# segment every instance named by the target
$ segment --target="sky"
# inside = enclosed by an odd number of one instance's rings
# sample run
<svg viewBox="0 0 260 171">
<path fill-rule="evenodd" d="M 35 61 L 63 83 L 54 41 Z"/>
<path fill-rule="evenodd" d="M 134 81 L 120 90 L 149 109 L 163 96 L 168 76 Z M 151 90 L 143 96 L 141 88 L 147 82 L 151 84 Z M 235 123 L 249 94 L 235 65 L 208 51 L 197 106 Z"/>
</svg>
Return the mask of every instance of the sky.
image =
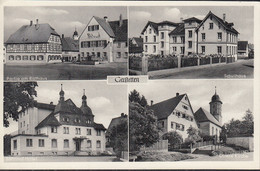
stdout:
<svg viewBox="0 0 260 171">
<path fill-rule="evenodd" d="M 79 107 L 81 106 L 82 102 L 83 89 L 84 89 L 87 97 L 87 102 L 88 106 L 92 109 L 93 114 L 95 115 L 94 120 L 97 123 L 102 123 L 107 129 L 109 125 L 112 118 L 119 117 L 123 113 L 128 114 L 127 109 L 127 85 L 107 85 L 107 81 L 78 81 L 76 82 L 71 81 L 67 82 L 38 82 L 38 86 L 36 89 L 37 93 L 37 97 L 34 99 L 40 102 L 50 104 L 48 103 L 52 102 L 56 105 L 59 99 L 59 93 L 61 88 L 61 84 L 63 84 L 63 89 L 65 93 L 65 100 L 70 99 Z M 5 134 L 10 133 L 17 131 L 18 124 L 10 119 L 11 123 L 9 128 L 5 128 Z"/>
<path fill-rule="evenodd" d="M 83 30 L 92 17 L 93 16 L 97 16 L 102 18 L 107 15 L 109 21 L 119 20 L 120 13 L 122 14 L 122 18 L 125 19 L 127 18 L 127 8 L 122 6 L 115 7 L 111 6 L 101 7 L 103 6 L 94 7 L 96 6 L 79 6 L 81 7 L 73 6 L 66 7 L 56 6 L 52 7 L 42 6 L 24 7 L 18 6 L 12 6 L 14 7 L 8 6 L 10 7 L 4 7 L 4 40 L 6 41 L 12 33 L 18 30 L 21 26 L 25 25 L 29 25 L 31 19 L 35 23 L 38 18 L 40 23 L 48 23 L 56 30 L 59 35 L 64 34 L 66 38 L 72 36 L 76 26 L 76 28 L 79 34 L 81 34 Z"/>
<path fill-rule="evenodd" d="M 215 92 L 215 87 L 216 85 L 216 90 L 222 102 L 222 124 L 229 122 L 232 118 L 237 119 L 242 119 L 248 109 L 253 110 L 253 80 L 195 80 L 172 80 L 170 81 L 149 81 L 149 84 L 145 84 L 133 85 L 129 86 L 129 92 L 135 89 L 142 95 L 144 95 L 148 103 L 152 100 L 154 104 L 158 103 L 165 100 L 175 97 L 177 92 L 181 94 L 187 94 L 191 104 L 194 112 L 195 112 L 201 107 L 209 111 L 210 108 L 209 103 L 211 99 Z"/>
<path fill-rule="evenodd" d="M 210 10 L 216 15 L 221 18 L 222 18 L 224 12 L 226 15 L 226 21 L 234 23 L 234 28 L 240 33 L 238 37 L 242 40 L 248 41 L 249 43 L 253 43 L 253 39 L 254 15 L 253 7 L 247 6 L 220 6 L 222 7 L 214 6 L 202 6 L 204 7 L 198 6 L 170 6 L 166 7 L 164 6 L 158 7 L 160 6 L 152 7 L 144 7 L 138 6 L 140 7 L 129 7 L 129 37 L 139 37 L 143 29 L 148 21 L 159 22 L 167 20 L 174 22 L 180 22 L 180 18 L 186 19 L 190 17 L 196 17 L 202 19 L 207 15 Z"/>
</svg>

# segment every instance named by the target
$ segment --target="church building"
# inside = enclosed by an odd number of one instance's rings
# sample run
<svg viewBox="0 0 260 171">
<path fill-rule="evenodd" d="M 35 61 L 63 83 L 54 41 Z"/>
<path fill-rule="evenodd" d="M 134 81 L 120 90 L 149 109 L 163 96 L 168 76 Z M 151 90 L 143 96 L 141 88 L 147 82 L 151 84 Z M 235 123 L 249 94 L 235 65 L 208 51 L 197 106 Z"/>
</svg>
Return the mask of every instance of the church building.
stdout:
<svg viewBox="0 0 260 171">
<path fill-rule="evenodd" d="M 91 109 L 87 104 L 87 97 L 85 94 L 85 89 L 82 98 L 82 103 L 81 107 L 77 107 L 71 99 L 65 100 L 65 93 L 61 87 L 59 102 L 56 106 L 51 102 L 50 104 L 35 102 L 33 106 L 29 108 L 23 113 L 19 114 L 18 127 L 18 134 L 11 137 L 11 155 L 16 156 L 41 155 L 82 155 L 80 154 L 89 155 L 98 155 L 105 151 L 105 146 L 106 142 L 105 133 L 106 128 L 101 124 L 94 122 L 94 115 Z"/>
<path fill-rule="evenodd" d="M 60 35 L 50 25 L 46 23 L 40 24 L 37 19 L 35 25 L 31 20 L 29 25 L 24 25 L 17 30 L 16 32 L 11 35 L 5 43 L 6 51 L 6 55 L 5 60 L 6 64 L 35 64 L 54 63 L 58 63 L 62 62 L 61 60 L 62 48 Z"/>
</svg>

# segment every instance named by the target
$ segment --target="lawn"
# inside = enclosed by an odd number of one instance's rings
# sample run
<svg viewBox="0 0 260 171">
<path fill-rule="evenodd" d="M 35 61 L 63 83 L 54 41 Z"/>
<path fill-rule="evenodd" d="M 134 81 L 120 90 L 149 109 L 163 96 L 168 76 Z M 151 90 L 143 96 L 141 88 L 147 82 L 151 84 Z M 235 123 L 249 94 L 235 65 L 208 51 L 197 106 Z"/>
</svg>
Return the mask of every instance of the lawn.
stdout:
<svg viewBox="0 0 260 171">
<path fill-rule="evenodd" d="M 141 152 L 137 155 L 138 157 L 138 161 L 178 161 L 190 159 L 197 158 L 193 156 L 188 154 L 184 154 L 179 152 Z"/>
<path fill-rule="evenodd" d="M 4 65 L 4 79 L 7 80 L 44 80 L 78 80 L 101 79 L 105 79 L 109 75 L 127 75 L 127 63 L 111 63 L 95 65 L 83 65 L 64 63 L 56 64 L 34 65 Z"/>
</svg>

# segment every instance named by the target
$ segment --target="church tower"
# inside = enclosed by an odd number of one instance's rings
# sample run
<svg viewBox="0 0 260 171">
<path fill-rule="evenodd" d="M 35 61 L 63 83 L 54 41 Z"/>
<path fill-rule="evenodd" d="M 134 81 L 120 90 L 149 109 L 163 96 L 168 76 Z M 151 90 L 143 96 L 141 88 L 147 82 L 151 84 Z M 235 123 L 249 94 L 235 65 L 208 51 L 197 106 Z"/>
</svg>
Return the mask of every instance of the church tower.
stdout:
<svg viewBox="0 0 260 171">
<path fill-rule="evenodd" d="M 215 94 L 212 96 L 211 101 L 209 104 L 210 104 L 210 113 L 218 120 L 221 125 L 222 125 L 222 101 L 220 99 L 219 95 L 217 95 L 216 88 L 215 86 Z"/>
<path fill-rule="evenodd" d="M 75 27 L 75 30 L 73 34 L 73 40 L 78 40 L 78 36 L 79 38 L 78 33 Z"/>
</svg>

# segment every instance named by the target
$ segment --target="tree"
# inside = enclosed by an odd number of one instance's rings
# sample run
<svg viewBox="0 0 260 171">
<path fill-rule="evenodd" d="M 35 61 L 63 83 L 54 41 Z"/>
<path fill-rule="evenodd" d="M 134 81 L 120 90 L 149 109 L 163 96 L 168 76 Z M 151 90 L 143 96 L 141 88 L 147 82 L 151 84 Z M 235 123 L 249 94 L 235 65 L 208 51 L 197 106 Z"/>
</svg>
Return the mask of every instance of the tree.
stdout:
<svg viewBox="0 0 260 171">
<path fill-rule="evenodd" d="M 199 130 L 191 126 L 187 129 L 188 139 L 187 137 L 186 142 L 189 142 L 190 144 L 190 148 L 192 148 L 192 146 L 194 143 L 195 145 L 197 141 L 201 140 L 201 138 L 199 134 Z"/>
<path fill-rule="evenodd" d="M 180 148 L 181 144 L 183 143 L 183 139 L 181 135 L 177 132 L 176 131 L 173 131 L 165 133 L 162 137 L 162 139 L 167 140 L 168 140 L 168 142 L 170 145 L 170 149 L 173 149 Z"/>
<path fill-rule="evenodd" d="M 131 93 L 130 91 L 129 97 L 129 101 L 132 102 L 139 103 L 142 107 L 146 107 L 147 105 L 147 101 L 145 97 L 144 96 L 140 96 L 140 93 L 138 92 L 134 89 Z"/>
<path fill-rule="evenodd" d="M 110 143 L 114 151 L 116 152 L 118 158 L 119 156 L 120 158 L 122 150 L 123 151 L 127 151 L 128 149 L 128 125 L 127 120 L 124 120 L 124 121 L 118 124 L 111 129 L 111 131 L 108 136 L 110 140 Z"/>
<path fill-rule="evenodd" d="M 155 115 L 153 114 L 153 110 L 150 110 L 145 107 L 142 106 L 138 103 L 136 103 L 130 102 L 129 107 L 129 141 L 130 151 L 139 151 L 141 146 L 149 147 L 150 146 L 159 140 L 159 131 L 157 125 L 157 119 Z"/>
<path fill-rule="evenodd" d="M 227 136 L 227 132 L 226 125 L 223 125 L 220 133 L 220 141 L 223 141 L 221 142 L 226 143 Z"/>
<path fill-rule="evenodd" d="M 19 117 L 19 114 L 25 112 L 26 109 L 33 104 L 34 97 L 38 95 L 35 89 L 37 85 L 37 82 L 5 82 L 4 85 L 4 112 L 3 123 L 5 127 L 9 127 L 9 118 L 11 118 L 15 121 L 17 121 Z"/>
<path fill-rule="evenodd" d="M 243 128 L 241 132 L 241 134 L 248 135 L 253 135 L 254 133 L 254 118 L 252 112 L 248 109 L 246 112 L 244 117 L 243 118 L 242 123 L 241 123 Z"/>
<path fill-rule="evenodd" d="M 226 125 L 227 129 L 227 136 L 230 137 L 235 137 L 240 135 L 242 127 L 241 127 L 242 125 L 240 120 L 235 120 L 233 117 L 230 122 Z"/>
</svg>

